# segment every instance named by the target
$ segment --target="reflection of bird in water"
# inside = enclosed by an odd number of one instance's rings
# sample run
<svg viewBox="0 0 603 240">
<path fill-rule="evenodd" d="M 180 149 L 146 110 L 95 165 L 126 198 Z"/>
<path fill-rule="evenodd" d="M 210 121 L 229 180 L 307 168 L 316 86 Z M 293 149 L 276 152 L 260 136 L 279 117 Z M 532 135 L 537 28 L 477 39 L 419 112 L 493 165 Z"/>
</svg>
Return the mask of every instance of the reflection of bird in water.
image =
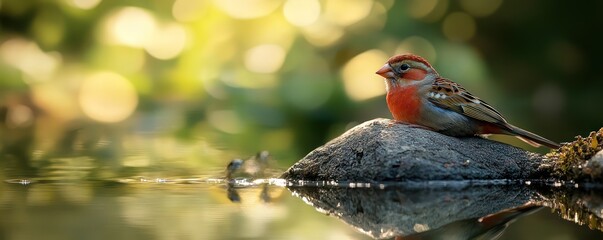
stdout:
<svg viewBox="0 0 603 240">
<path fill-rule="evenodd" d="M 268 162 L 270 158 L 270 155 L 268 151 L 261 151 L 254 156 L 246 160 L 239 159 L 235 159 L 230 162 L 227 166 L 226 171 L 226 179 L 230 180 L 237 177 L 259 178 L 264 177 L 264 171 L 268 166 Z"/>
<path fill-rule="evenodd" d="M 394 239 L 398 240 L 408 240 L 441 239 L 496 239 L 500 237 L 511 222 L 522 216 L 535 212 L 543 207 L 532 204 L 528 204 L 519 207 L 505 210 L 480 218 L 474 218 L 453 222 L 436 229 L 431 230 L 407 236 L 399 236 Z"/>
</svg>

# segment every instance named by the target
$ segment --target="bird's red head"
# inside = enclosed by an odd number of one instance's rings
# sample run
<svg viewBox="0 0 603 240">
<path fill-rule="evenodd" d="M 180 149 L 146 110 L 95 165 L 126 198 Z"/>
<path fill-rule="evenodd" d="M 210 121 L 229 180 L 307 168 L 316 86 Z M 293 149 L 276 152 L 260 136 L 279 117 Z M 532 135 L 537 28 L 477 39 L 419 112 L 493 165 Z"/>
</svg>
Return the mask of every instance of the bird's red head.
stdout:
<svg viewBox="0 0 603 240">
<path fill-rule="evenodd" d="M 427 74 L 433 74 L 437 75 L 437 73 L 428 61 L 421 57 L 413 54 L 404 54 L 391 57 L 383 67 L 375 73 L 387 79 L 397 80 L 401 79 L 415 81 L 423 80 Z"/>
<path fill-rule="evenodd" d="M 431 64 L 425 59 L 422 57 L 417 55 L 411 54 L 400 54 L 402 55 L 397 55 L 392 57 L 388 59 L 387 63 L 391 64 L 389 65 L 405 61 L 409 61 L 418 62 L 425 64 L 427 67 L 432 68 Z"/>
</svg>

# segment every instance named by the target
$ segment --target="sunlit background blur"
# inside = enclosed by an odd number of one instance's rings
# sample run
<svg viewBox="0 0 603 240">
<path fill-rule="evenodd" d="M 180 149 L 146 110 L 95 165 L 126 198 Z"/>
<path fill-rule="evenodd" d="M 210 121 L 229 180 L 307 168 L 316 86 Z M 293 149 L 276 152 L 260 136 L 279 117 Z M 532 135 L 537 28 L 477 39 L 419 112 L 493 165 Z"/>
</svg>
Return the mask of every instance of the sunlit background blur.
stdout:
<svg viewBox="0 0 603 240">
<path fill-rule="evenodd" d="M 89 170 L 85 173 L 69 172 L 67 176 L 100 178 L 120 176 L 133 169 L 154 168 L 185 174 L 196 173 L 210 166 L 222 166 L 233 157 L 249 156 L 260 150 L 269 150 L 281 167 L 287 167 L 311 150 L 360 122 L 379 117 L 391 117 L 385 105 L 383 81 L 374 72 L 393 54 L 407 52 L 419 54 L 431 61 L 442 75 L 456 81 L 500 110 L 512 123 L 557 141 L 566 141 L 602 126 L 603 116 L 595 107 L 601 100 L 602 83 L 597 73 L 603 63 L 600 57 L 603 50 L 591 33 L 600 22 L 603 3 L 573 4 L 564 2 L 503 0 L 482 1 L 478 0 L 443 1 L 429 0 L 396 1 L 390 0 L 226 0 L 206 1 L 188 0 L 122 1 L 82 0 L 32 1 L 0 0 L 0 157 L 4 166 L 20 170 L 19 174 L 36 174 L 52 164 L 75 164 Z M 515 140 L 502 137 L 497 139 L 528 147 Z"/>
<path fill-rule="evenodd" d="M 95 0 L 0 0 L 0 180 L 20 178 L 52 182 L 113 179 L 166 178 L 217 176 L 232 158 L 246 158 L 261 150 L 269 150 L 276 168 L 284 169 L 315 148 L 359 123 L 378 117 L 390 117 L 384 98 L 384 81 L 374 73 L 392 54 L 412 52 L 426 57 L 444 77 L 455 80 L 502 112 L 511 123 L 556 141 L 567 141 L 603 126 L 603 116 L 598 108 L 603 96 L 601 75 L 603 48 L 595 34 L 603 20 L 603 2 L 492 0 L 187 0 L 109 1 Z M 219 186 L 160 185 L 148 187 L 108 188 L 79 184 L 34 184 L 25 187 L 0 184 L 0 238 L 29 239 L 66 239 L 66 235 L 80 239 L 133 239 L 238 238 L 359 239 L 364 237 L 341 222 L 321 214 L 279 188 L 267 194 L 284 204 L 260 204 L 260 189 L 241 190 L 242 204 L 237 206 L 227 198 L 227 191 Z M 559 234 L 566 221 L 538 225 L 551 214 L 515 226 L 508 240 L 539 229 L 558 239 L 572 239 L 570 231 L 586 233 L 569 223 L 570 230 Z M 533 150 L 513 138 L 495 138 Z"/>
</svg>

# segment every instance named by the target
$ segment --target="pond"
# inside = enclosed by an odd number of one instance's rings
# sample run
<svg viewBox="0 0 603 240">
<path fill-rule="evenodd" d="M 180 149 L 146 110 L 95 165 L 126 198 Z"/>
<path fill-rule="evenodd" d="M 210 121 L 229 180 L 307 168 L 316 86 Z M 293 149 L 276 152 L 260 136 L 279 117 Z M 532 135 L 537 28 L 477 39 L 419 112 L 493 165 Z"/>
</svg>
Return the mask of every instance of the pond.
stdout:
<svg viewBox="0 0 603 240">
<path fill-rule="evenodd" d="M 587 186 L 558 186 L 525 182 L 462 182 L 378 183 L 291 182 L 273 178 L 256 179 L 240 177 L 225 180 L 222 169 L 215 169 L 206 175 L 154 178 L 139 176 L 98 180 L 80 180 L 53 178 L 7 179 L 0 185 L 0 233 L 3 239 L 284 239 L 548 239 L 601 239 L 603 199 L 600 191 Z"/>
</svg>

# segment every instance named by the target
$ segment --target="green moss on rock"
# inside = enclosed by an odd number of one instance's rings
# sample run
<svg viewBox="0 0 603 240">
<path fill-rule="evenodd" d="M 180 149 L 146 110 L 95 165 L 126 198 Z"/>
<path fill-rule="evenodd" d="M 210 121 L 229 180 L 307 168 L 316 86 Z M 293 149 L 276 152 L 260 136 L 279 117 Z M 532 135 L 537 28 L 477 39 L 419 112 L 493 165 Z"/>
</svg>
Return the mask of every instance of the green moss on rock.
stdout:
<svg viewBox="0 0 603 240">
<path fill-rule="evenodd" d="M 585 165 L 595 154 L 603 149 L 603 127 L 597 132 L 594 131 L 590 133 L 588 137 L 584 138 L 580 136 L 577 136 L 575 141 L 563 144 L 559 149 L 554 150 L 546 155 L 553 166 L 553 172 L 554 176 L 563 179 L 572 180 L 583 179 L 589 175 L 582 170 Z"/>
</svg>

